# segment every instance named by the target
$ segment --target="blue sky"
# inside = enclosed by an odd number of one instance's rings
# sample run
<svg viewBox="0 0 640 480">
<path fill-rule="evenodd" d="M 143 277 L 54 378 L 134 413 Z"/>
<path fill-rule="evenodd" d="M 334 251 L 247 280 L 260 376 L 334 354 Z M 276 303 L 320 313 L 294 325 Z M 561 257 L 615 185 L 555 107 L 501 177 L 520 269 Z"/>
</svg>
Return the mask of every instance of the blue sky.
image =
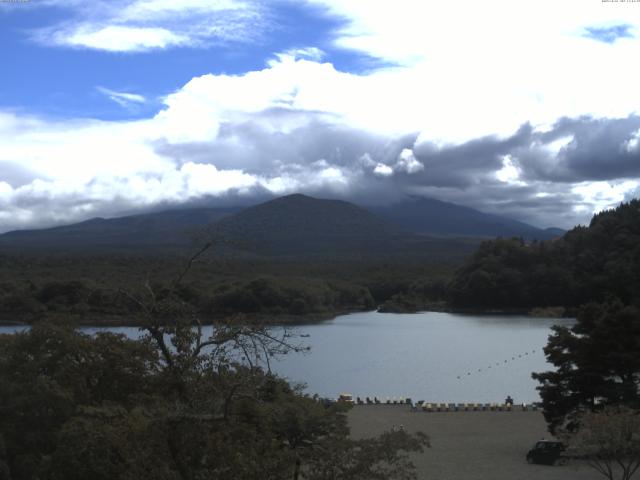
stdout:
<svg viewBox="0 0 640 480">
<path fill-rule="evenodd" d="M 640 194 L 640 74 L 635 61 L 640 53 L 640 3 L 585 0 L 518 2 L 503 0 L 445 2 L 330 0 L 33 0 L 26 2 L 0 2 L 0 231 L 52 225 L 168 205 L 249 203 L 265 196 L 300 192 L 368 204 L 396 202 L 409 195 L 428 196 L 510 216 L 538 225 L 567 227 L 587 221 L 592 213 Z"/>
<path fill-rule="evenodd" d="M 366 70 L 381 64 L 380 60 L 371 57 L 364 53 L 333 47 L 331 34 L 347 21 L 316 7 L 305 7 L 292 2 L 283 3 L 265 13 L 265 18 L 255 26 L 255 37 L 222 42 L 214 39 L 202 46 L 179 46 L 175 48 L 117 52 L 83 48 L 51 47 L 32 39 L 41 30 L 77 18 L 78 14 L 61 2 L 39 8 L 35 2 L 9 4 L 0 10 L 0 39 L 3 69 L 4 73 L 0 79 L 0 104 L 5 108 L 24 109 L 46 115 L 69 117 L 87 117 L 113 120 L 131 118 L 144 118 L 160 108 L 162 104 L 156 100 L 178 89 L 194 77 L 209 73 L 239 74 L 262 68 L 275 53 L 312 45 L 324 52 L 325 58 L 341 70 L 355 72 Z M 130 104 L 128 109 L 110 99 L 100 88 L 120 92 L 134 92 L 150 100 L 143 105 Z"/>
</svg>

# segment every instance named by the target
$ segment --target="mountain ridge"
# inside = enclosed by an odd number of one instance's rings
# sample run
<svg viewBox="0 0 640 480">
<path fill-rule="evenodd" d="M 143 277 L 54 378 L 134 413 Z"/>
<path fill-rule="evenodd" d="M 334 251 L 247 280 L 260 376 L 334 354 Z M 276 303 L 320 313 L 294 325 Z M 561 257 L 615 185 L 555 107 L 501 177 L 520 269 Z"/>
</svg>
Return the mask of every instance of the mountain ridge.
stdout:
<svg viewBox="0 0 640 480">
<path fill-rule="evenodd" d="M 545 239 L 555 235 L 524 223 L 476 211 L 470 208 L 431 199 L 412 199 L 390 207 L 368 208 L 341 200 L 319 199 L 301 194 L 291 194 L 245 208 L 233 207 L 218 208 L 204 207 L 171 210 L 106 219 L 97 217 L 73 224 L 43 229 L 19 230 L 0 235 L 0 248 L 13 251 L 50 249 L 69 251 L 98 249 L 139 251 L 144 250 L 182 249 L 193 244 L 194 239 L 205 230 L 244 248 L 263 253 L 329 253 L 333 251 L 363 251 L 380 252 L 402 248 L 417 249 L 419 244 L 428 240 L 426 236 L 473 237 L 512 236 Z M 497 227 L 493 229 L 498 234 L 492 235 L 491 220 Z"/>
<path fill-rule="evenodd" d="M 403 201 L 383 207 L 373 207 L 371 211 L 391 220 L 406 230 L 414 233 L 431 235 L 484 237 L 488 238 L 503 237 L 522 237 L 528 240 L 547 240 L 563 234 L 564 230 L 552 227 L 546 229 L 542 229 L 523 222 L 499 215 L 485 213 L 469 207 L 424 197 L 411 197 Z"/>
</svg>

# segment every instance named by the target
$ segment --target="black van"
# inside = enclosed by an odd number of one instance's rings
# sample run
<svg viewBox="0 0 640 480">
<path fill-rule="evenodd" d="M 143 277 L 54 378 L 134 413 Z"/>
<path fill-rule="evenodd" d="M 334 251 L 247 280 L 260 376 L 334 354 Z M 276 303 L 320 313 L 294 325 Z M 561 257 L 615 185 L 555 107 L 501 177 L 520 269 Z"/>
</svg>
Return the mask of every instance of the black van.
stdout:
<svg viewBox="0 0 640 480">
<path fill-rule="evenodd" d="M 539 440 L 535 445 L 526 455 L 526 459 L 528 463 L 544 464 L 549 465 L 562 465 L 566 463 L 567 458 L 562 456 L 562 452 L 566 449 L 565 445 L 561 442 L 557 441 L 543 440 Z"/>
</svg>

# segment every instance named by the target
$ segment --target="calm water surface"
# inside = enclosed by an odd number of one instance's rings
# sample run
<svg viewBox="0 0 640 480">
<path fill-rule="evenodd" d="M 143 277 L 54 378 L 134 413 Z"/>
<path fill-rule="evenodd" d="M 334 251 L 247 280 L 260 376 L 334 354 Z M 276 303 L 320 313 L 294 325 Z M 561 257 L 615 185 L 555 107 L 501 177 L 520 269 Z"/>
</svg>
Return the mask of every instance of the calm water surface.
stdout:
<svg viewBox="0 0 640 480">
<path fill-rule="evenodd" d="M 340 392 L 349 392 L 357 396 L 408 397 L 435 402 L 500 402 L 509 394 L 519 403 L 539 400 L 530 372 L 550 369 L 542 352 L 553 324 L 571 325 L 574 321 L 567 319 L 545 319 L 520 316 L 476 316 L 429 312 L 414 314 L 393 314 L 373 312 L 365 312 L 341 316 L 320 324 L 295 327 L 295 332 L 310 336 L 302 339 L 312 350 L 307 354 L 289 354 L 272 363 L 272 369 L 291 381 L 306 383 L 308 392 L 336 398 Z M 134 338 L 140 333 L 134 327 L 108 328 Z M 21 327 L 0 327 L 0 333 L 8 333 Z M 87 327 L 82 330 L 91 333 L 105 329 Z"/>
</svg>

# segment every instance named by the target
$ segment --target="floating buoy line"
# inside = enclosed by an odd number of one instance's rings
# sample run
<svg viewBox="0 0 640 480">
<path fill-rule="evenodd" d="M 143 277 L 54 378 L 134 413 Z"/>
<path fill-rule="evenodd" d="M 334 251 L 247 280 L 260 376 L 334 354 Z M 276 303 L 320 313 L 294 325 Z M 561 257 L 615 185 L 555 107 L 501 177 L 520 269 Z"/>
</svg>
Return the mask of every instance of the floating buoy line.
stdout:
<svg viewBox="0 0 640 480">
<path fill-rule="evenodd" d="M 456 378 L 459 380 L 477 373 L 481 373 L 486 370 L 497 367 L 503 366 L 517 360 L 534 354 L 536 351 L 535 349 L 530 351 L 511 356 L 510 360 L 509 357 L 503 361 L 499 361 L 494 364 L 493 363 L 483 368 L 479 368 L 467 371 L 465 374 L 458 375 Z"/>
</svg>

